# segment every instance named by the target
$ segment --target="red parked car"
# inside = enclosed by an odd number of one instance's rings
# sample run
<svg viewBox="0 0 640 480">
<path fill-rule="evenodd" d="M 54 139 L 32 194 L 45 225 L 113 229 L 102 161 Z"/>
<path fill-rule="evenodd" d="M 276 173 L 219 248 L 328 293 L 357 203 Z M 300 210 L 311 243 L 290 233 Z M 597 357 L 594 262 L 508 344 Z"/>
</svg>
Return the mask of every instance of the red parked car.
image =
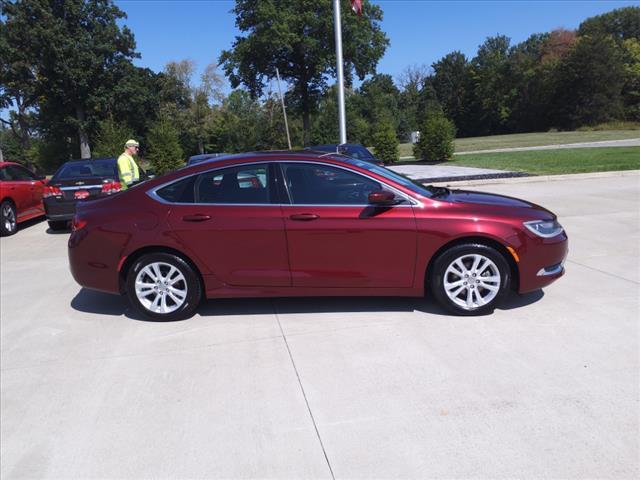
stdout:
<svg viewBox="0 0 640 480">
<path fill-rule="evenodd" d="M 423 296 L 428 287 L 439 302 L 451 312 L 465 315 L 492 312 L 510 288 L 523 293 L 541 288 L 563 275 L 568 239 L 553 213 L 528 202 L 504 196 L 420 185 L 383 167 L 339 155 L 320 156 L 316 153 L 266 152 L 240 155 L 187 167 L 106 198 L 78 204 L 68 245 L 71 272 L 80 286 L 112 293 L 126 293 L 134 307 L 149 319 L 172 320 L 190 316 L 203 298 L 305 296 Z M 242 178 L 257 178 L 257 182 L 243 182 Z"/>
<path fill-rule="evenodd" d="M 18 223 L 44 215 L 44 208 L 42 199 L 45 182 L 43 178 L 17 163 L 9 162 L 0 162 L 0 234 L 4 236 L 16 234 Z"/>
</svg>

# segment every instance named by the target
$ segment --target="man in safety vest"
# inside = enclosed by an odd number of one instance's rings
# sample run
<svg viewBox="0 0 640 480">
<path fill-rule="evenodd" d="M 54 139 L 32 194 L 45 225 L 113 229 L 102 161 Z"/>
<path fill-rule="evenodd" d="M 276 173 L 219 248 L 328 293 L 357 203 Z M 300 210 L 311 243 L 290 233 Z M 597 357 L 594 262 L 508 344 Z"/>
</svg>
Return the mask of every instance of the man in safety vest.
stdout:
<svg viewBox="0 0 640 480">
<path fill-rule="evenodd" d="M 139 168 L 132 155 L 137 155 L 139 144 L 136 140 L 130 139 L 125 144 L 125 151 L 118 157 L 117 164 L 121 185 L 121 189 L 125 190 L 134 183 L 138 182 L 140 178 L 139 173 Z"/>
</svg>

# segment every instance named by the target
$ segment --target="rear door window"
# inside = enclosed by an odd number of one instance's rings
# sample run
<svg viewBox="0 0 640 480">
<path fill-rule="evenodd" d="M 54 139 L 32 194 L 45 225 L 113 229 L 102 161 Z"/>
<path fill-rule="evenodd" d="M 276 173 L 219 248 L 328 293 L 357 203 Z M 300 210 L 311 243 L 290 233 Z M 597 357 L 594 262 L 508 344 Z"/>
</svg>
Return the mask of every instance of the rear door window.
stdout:
<svg viewBox="0 0 640 480">
<path fill-rule="evenodd" d="M 195 203 L 224 204 L 271 204 L 271 198 L 269 184 L 269 167 L 265 165 L 250 165 L 217 170 L 198 175 L 194 184 Z"/>
<path fill-rule="evenodd" d="M 31 181 L 36 179 L 36 177 L 33 173 L 26 169 L 22 167 L 15 165 L 10 165 L 6 167 L 7 175 L 11 180 L 16 181 Z"/>
</svg>

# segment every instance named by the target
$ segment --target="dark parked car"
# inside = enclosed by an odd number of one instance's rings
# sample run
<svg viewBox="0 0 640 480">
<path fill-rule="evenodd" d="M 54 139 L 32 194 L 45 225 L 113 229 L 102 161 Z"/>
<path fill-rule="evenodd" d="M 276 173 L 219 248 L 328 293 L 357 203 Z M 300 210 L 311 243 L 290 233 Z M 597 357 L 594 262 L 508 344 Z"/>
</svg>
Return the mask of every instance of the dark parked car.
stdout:
<svg viewBox="0 0 640 480">
<path fill-rule="evenodd" d="M 76 203 L 112 195 L 120 191 L 121 187 L 118 174 L 116 158 L 103 158 L 101 159 L 94 159 L 72 160 L 65 163 L 58 169 L 45 187 L 44 196 L 44 205 L 49 226 L 53 230 L 65 229 L 76 212 Z M 142 181 L 147 178 L 146 173 L 140 168 L 140 177 Z"/>
<path fill-rule="evenodd" d="M 173 320 L 192 315 L 202 298 L 355 295 L 420 297 L 430 287 L 435 298 L 446 308 L 458 314 L 480 314 L 492 311 L 511 288 L 523 293 L 542 288 L 563 275 L 568 239 L 553 213 L 528 202 L 504 196 L 420 185 L 387 169 L 347 157 L 306 152 L 266 152 L 241 155 L 181 169 L 114 196 L 79 204 L 68 246 L 71 273 L 81 286 L 112 293 L 126 293 L 134 307 L 150 319 Z"/>
<path fill-rule="evenodd" d="M 369 162 L 379 166 L 384 166 L 384 162 L 373 155 L 367 148 L 360 144 L 330 144 L 326 145 L 318 145 L 305 148 L 307 150 L 338 153 L 353 158 Z"/>
<path fill-rule="evenodd" d="M 0 234 L 4 236 L 13 235 L 17 230 L 18 223 L 44 215 L 44 209 L 42 201 L 45 180 L 18 163 L 8 162 L 0 162 Z"/>
<path fill-rule="evenodd" d="M 188 165 L 192 165 L 198 163 L 204 162 L 204 161 L 221 157 L 228 155 L 225 153 L 207 153 L 205 154 L 201 154 L 192 156 L 188 159 L 187 164 Z"/>
</svg>

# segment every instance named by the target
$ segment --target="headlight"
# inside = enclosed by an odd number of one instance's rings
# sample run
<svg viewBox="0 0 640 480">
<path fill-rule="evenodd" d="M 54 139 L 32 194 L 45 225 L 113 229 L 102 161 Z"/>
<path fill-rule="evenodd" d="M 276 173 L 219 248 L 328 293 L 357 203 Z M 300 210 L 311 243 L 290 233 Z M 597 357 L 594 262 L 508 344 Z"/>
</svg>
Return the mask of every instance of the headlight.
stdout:
<svg viewBox="0 0 640 480">
<path fill-rule="evenodd" d="M 558 222 L 554 220 L 550 221 L 536 220 L 537 221 L 529 221 L 523 223 L 526 228 L 530 231 L 538 236 L 545 238 L 549 238 L 554 237 L 558 235 L 563 232 L 563 228 Z"/>
</svg>

